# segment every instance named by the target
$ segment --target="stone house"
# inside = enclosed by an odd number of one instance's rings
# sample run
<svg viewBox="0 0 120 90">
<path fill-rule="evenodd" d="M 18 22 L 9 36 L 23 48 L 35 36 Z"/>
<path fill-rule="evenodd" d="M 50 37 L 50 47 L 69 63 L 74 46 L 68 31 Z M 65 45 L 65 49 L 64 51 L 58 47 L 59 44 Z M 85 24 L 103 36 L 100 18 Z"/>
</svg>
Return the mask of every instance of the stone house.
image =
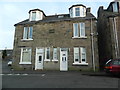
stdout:
<svg viewBox="0 0 120 90">
<path fill-rule="evenodd" d="M 98 35 L 98 42 L 99 52 L 100 66 L 102 70 L 104 66 L 104 65 L 109 59 L 118 58 L 120 57 L 120 35 L 119 37 L 120 33 L 120 4 L 119 4 L 120 2 L 116 0 L 112 2 L 111 2 L 106 10 L 105 8 L 104 10 L 103 6 L 99 7 L 98 14 L 98 23 L 97 25 L 99 37 Z"/>
<path fill-rule="evenodd" d="M 87 7 L 81 4 L 76 4 L 78 5 L 74 5 L 69 8 L 69 14 L 63 14 L 46 16 L 44 12 L 42 10 L 38 9 L 34 9 L 29 11 L 29 19 L 27 19 L 14 25 L 15 27 L 14 46 L 13 55 L 14 59 L 13 64 L 13 68 L 17 70 L 29 69 L 30 70 L 58 70 L 62 71 L 75 70 L 93 70 L 98 69 L 99 66 L 98 61 L 99 63 L 98 56 L 97 35 L 97 28 L 96 23 L 97 19 L 96 18 L 91 12 L 91 8 L 85 8 Z"/>
</svg>

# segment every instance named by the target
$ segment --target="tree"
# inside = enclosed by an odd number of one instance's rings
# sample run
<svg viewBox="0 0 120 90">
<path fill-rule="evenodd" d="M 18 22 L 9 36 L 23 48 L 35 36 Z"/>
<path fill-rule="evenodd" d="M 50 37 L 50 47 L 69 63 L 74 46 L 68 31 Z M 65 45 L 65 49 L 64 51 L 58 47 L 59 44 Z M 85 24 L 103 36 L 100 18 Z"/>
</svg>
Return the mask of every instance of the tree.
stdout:
<svg viewBox="0 0 120 90">
<path fill-rule="evenodd" d="M 3 50 L 2 53 L 2 59 L 4 60 L 5 59 L 7 55 L 7 51 L 5 50 Z"/>
</svg>

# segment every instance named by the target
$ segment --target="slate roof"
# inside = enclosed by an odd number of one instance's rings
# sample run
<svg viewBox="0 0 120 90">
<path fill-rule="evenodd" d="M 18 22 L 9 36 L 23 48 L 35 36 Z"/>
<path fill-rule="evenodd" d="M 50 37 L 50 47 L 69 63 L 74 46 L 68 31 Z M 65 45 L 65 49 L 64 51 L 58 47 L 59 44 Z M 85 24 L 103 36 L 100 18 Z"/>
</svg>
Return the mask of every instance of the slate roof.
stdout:
<svg viewBox="0 0 120 90">
<path fill-rule="evenodd" d="M 96 20 L 96 18 L 93 14 L 89 13 L 87 13 L 86 17 L 80 17 L 74 18 L 70 18 L 70 14 L 61 14 L 57 15 L 45 16 L 46 17 L 42 19 L 44 20 L 34 21 L 29 21 L 29 19 L 27 19 L 16 24 L 13 26 L 22 25 L 31 24 L 42 23 L 40 22 L 47 23 L 52 22 L 63 21 L 67 21 L 76 20 L 87 19 L 91 19 L 91 18 Z"/>
</svg>

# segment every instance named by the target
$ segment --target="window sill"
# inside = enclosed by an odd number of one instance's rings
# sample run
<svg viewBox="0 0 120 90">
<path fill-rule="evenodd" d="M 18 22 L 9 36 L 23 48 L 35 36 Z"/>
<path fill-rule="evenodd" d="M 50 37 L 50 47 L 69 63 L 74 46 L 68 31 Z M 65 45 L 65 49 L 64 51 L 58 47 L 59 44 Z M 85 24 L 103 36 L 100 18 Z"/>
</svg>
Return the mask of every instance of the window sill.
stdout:
<svg viewBox="0 0 120 90">
<path fill-rule="evenodd" d="M 50 61 L 50 59 L 46 59 L 43 61 Z"/>
<path fill-rule="evenodd" d="M 34 39 L 21 39 L 21 41 L 32 41 Z"/>
<path fill-rule="evenodd" d="M 59 61 L 57 60 L 51 60 L 54 61 Z"/>
<path fill-rule="evenodd" d="M 73 65 L 88 65 L 88 63 L 73 63 Z"/>
<path fill-rule="evenodd" d="M 18 64 L 33 64 L 30 62 L 21 62 Z"/>
<path fill-rule="evenodd" d="M 86 17 L 86 15 L 82 16 L 84 15 L 80 16 L 75 16 L 77 15 L 71 17 L 73 18 L 77 18 L 82 17 Z"/>
<path fill-rule="evenodd" d="M 71 37 L 74 39 L 87 39 L 87 36 L 83 37 Z"/>
</svg>

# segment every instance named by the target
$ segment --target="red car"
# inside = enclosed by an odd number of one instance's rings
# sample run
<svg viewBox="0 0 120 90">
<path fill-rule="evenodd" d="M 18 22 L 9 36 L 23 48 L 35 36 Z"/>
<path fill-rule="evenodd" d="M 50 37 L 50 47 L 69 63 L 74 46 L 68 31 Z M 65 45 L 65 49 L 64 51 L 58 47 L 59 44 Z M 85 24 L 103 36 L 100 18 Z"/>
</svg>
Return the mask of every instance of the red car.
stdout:
<svg viewBox="0 0 120 90">
<path fill-rule="evenodd" d="M 105 65 L 105 68 L 104 69 L 106 73 L 119 74 L 120 74 L 120 59 L 111 59 L 107 61 Z"/>
</svg>

